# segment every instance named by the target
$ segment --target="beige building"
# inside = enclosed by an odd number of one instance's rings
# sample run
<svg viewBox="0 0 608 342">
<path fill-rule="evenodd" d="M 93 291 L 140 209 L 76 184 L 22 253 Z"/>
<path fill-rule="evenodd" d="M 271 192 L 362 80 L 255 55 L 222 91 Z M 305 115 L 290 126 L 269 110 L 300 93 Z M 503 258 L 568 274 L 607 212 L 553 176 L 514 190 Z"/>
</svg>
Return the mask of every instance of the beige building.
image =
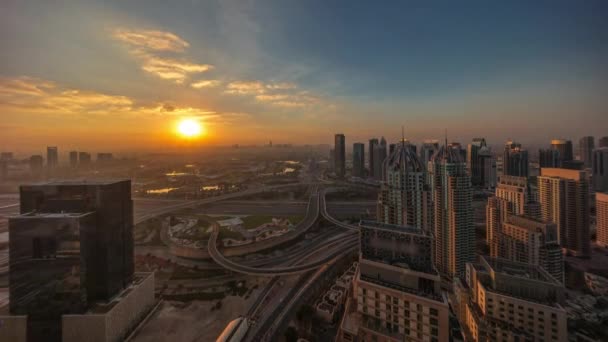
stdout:
<svg viewBox="0 0 608 342">
<path fill-rule="evenodd" d="M 527 177 L 505 176 L 500 176 L 495 192 L 496 197 L 506 200 L 509 204 L 509 214 L 522 215 L 525 213 L 525 207 L 527 203 L 528 186 L 527 185 Z"/>
<path fill-rule="evenodd" d="M 509 215 L 505 222 L 503 223 L 497 250 L 497 255 L 491 255 L 497 257 L 519 262 L 539 266 L 543 268 L 557 280 L 564 283 L 564 266 L 563 257 L 557 236 L 557 226 L 553 223 L 546 223 L 529 217 L 521 216 Z"/>
<path fill-rule="evenodd" d="M 608 246 L 608 193 L 596 193 L 596 224 L 597 240 L 597 244 L 605 247 Z"/>
<path fill-rule="evenodd" d="M 561 305 L 564 299 L 564 287 L 556 280 L 540 267 L 514 262 L 499 258 L 481 257 L 479 263 L 467 263 L 467 273 L 464 281 L 457 279 L 453 282 L 456 301 L 454 308 L 468 341 L 554 341 L 563 342 L 567 341 L 567 313 Z"/>
<path fill-rule="evenodd" d="M 560 244 L 565 252 L 574 256 L 589 257 L 590 253 L 589 210 L 589 181 L 586 171 L 554 168 L 542 168 L 538 180 L 539 200 L 541 208 L 541 217 L 543 221 L 556 223 Z"/>
<path fill-rule="evenodd" d="M 336 341 L 449 341 L 449 309 L 447 299 L 440 289 L 441 278 L 433 266 L 432 257 L 432 236 L 416 228 L 362 221 L 360 230 L 361 246 L 359 265 L 355 274 L 352 291 L 348 299 Z"/>
</svg>

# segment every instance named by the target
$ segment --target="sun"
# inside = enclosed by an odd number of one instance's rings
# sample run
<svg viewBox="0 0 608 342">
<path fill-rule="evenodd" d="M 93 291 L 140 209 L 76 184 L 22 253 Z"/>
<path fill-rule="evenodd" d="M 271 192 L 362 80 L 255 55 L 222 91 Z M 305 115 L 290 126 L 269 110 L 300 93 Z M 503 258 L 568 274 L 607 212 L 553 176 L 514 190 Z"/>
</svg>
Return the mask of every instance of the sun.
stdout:
<svg viewBox="0 0 608 342">
<path fill-rule="evenodd" d="M 186 138 L 194 138 L 199 136 L 203 134 L 203 128 L 201 124 L 197 121 L 192 119 L 182 119 L 177 126 L 177 132 L 182 136 Z"/>
</svg>

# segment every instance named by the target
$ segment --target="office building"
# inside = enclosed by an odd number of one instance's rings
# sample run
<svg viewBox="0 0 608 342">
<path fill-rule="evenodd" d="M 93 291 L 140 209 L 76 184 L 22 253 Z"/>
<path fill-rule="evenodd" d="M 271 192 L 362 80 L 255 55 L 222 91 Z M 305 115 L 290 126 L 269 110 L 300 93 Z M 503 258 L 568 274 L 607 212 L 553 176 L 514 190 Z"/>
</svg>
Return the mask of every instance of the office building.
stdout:
<svg viewBox="0 0 608 342">
<path fill-rule="evenodd" d="M 362 143 L 353 143 L 353 168 L 352 175 L 355 177 L 359 177 L 361 178 L 365 176 L 365 145 Z"/>
<path fill-rule="evenodd" d="M 76 151 L 70 151 L 69 154 L 69 159 L 70 165 L 73 169 L 74 168 L 78 166 L 78 152 Z"/>
<path fill-rule="evenodd" d="M 344 178 L 345 174 L 345 138 L 344 134 L 336 134 L 335 137 L 334 151 L 335 157 L 334 166 L 335 164 L 335 172 L 336 176 L 340 178 Z"/>
<path fill-rule="evenodd" d="M 592 155 L 594 148 L 595 150 L 594 137 L 592 136 L 587 136 L 580 139 L 579 144 L 579 149 L 580 159 L 584 164 L 584 168 L 592 168 Z"/>
<path fill-rule="evenodd" d="M 466 158 L 467 156 L 467 170 L 471 178 L 471 183 L 475 186 L 482 186 L 483 184 L 482 173 L 483 175 L 483 163 L 482 159 L 479 154 L 480 150 L 488 147 L 484 138 L 474 138 L 472 143 L 468 144 L 467 149 Z"/>
<path fill-rule="evenodd" d="M 598 147 L 608 147 L 608 136 L 603 136 L 605 137 L 601 137 L 598 142 Z"/>
<path fill-rule="evenodd" d="M 373 138 L 369 140 L 369 155 L 368 159 L 369 175 L 370 178 L 376 178 L 375 171 L 376 167 L 374 166 L 374 162 L 379 159 L 376 155 L 376 152 L 378 144 L 378 139 L 374 138 Z"/>
<path fill-rule="evenodd" d="M 528 151 L 522 148 L 520 144 L 512 141 L 508 141 L 505 146 L 503 156 L 503 175 L 522 177 L 528 177 L 529 172 L 528 157 Z"/>
<path fill-rule="evenodd" d="M 431 159 L 434 154 L 439 150 L 439 145 L 438 140 L 424 140 L 420 150 L 420 158 L 422 162 L 426 165 Z"/>
<path fill-rule="evenodd" d="M 340 324 L 337 341 L 434 341 L 447 342 L 449 337 L 449 308 L 447 299 L 440 289 L 441 277 L 433 266 L 432 255 L 433 241 L 432 236 L 414 227 L 391 225 L 376 222 L 362 221 L 360 225 L 360 252 L 359 263 L 353 282 L 352 291 L 347 301 L 344 315 Z"/>
<path fill-rule="evenodd" d="M 564 268 L 563 257 L 558 239 L 557 230 L 557 226 L 553 223 L 549 223 L 524 216 L 508 215 L 506 220 L 502 224 L 498 239 L 498 248 L 491 250 L 491 257 L 498 257 L 518 262 L 540 266 L 560 282 L 564 283 Z"/>
<path fill-rule="evenodd" d="M 50 169 L 56 168 L 58 165 L 58 148 L 49 146 L 48 148 L 47 146 L 47 167 Z"/>
<path fill-rule="evenodd" d="M 108 162 L 113 160 L 113 154 L 111 153 L 98 153 L 97 156 L 97 162 Z"/>
<path fill-rule="evenodd" d="M 453 276 L 461 276 L 464 272 L 466 263 L 474 259 L 475 240 L 473 223 L 472 200 L 472 192 L 470 178 L 466 171 L 466 163 L 457 149 L 451 148 L 446 144 L 432 157 L 432 186 L 434 206 L 434 235 L 435 239 L 434 260 L 437 268 L 442 275 Z"/>
<path fill-rule="evenodd" d="M 561 167 L 561 162 L 560 155 L 558 150 L 550 149 L 539 149 L 539 167 L 544 168 L 557 168 Z"/>
<path fill-rule="evenodd" d="M 568 341 L 567 314 L 563 306 L 565 287 L 540 267 L 498 258 L 481 256 L 479 262 L 466 264 L 466 277 L 454 280 L 455 305 L 454 310 L 465 334 L 465 341 L 495 341 L 500 342 L 523 341 L 549 341 L 564 342 Z"/>
<path fill-rule="evenodd" d="M 329 164 L 329 169 L 332 171 L 336 170 L 335 169 L 335 150 L 332 148 L 330 148 L 329 155 L 329 160 L 328 158 Z"/>
<path fill-rule="evenodd" d="M 608 147 L 601 147 L 593 151 L 592 172 L 592 178 L 594 189 L 595 191 L 604 192 L 608 192 Z"/>
<path fill-rule="evenodd" d="M 113 182 L 59 182 L 22 186 L 20 190 L 20 215 L 9 218 L 9 269 L 10 315 L 0 319 L 11 328 L 0 332 L 0 341 L 3 334 L 11 331 L 11 339 L 17 341 L 116 341 L 124 339 L 137 320 L 142 318 L 154 302 L 154 274 L 135 274 L 133 261 L 133 204 L 131 198 L 130 180 Z"/>
<path fill-rule="evenodd" d="M 390 156 L 394 151 L 396 147 L 396 144 L 392 143 L 393 144 L 389 144 L 389 150 L 388 155 Z"/>
<path fill-rule="evenodd" d="M 383 174 L 383 165 L 384 161 L 387 157 L 387 145 L 386 140 L 382 137 L 379 144 L 375 145 L 373 157 L 373 178 L 377 180 L 382 180 Z"/>
<path fill-rule="evenodd" d="M 551 142 L 551 149 L 555 150 L 559 152 L 560 160 L 560 166 L 566 161 L 570 161 L 574 159 L 573 149 L 573 145 L 570 140 L 558 139 L 553 139 Z"/>
<path fill-rule="evenodd" d="M 583 171 L 553 168 L 543 168 L 538 179 L 539 199 L 541 210 L 541 219 L 546 222 L 552 222 L 557 225 L 558 237 L 560 244 L 565 252 L 575 256 L 590 257 L 589 206 L 589 183 L 587 174 Z"/>
<path fill-rule="evenodd" d="M 485 189 L 494 189 L 497 184 L 497 172 L 496 159 L 493 155 L 490 149 L 487 146 L 482 148 L 478 152 L 478 156 L 480 167 L 480 185 Z"/>
<path fill-rule="evenodd" d="M 597 244 L 604 247 L 608 247 L 608 193 L 602 193 L 598 192 L 595 194 L 596 198 L 596 228 Z"/>
<path fill-rule="evenodd" d="M 39 155 L 34 155 L 30 157 L 29 162 L 29 167 L 31 176 L 35 178 L 39 178 L 42 174 L 43 167 L 44 161 L 43 157 Z"/>
<path fill-rule="evenodd" d="M 378 202 L 377 215 L 377 220 L 384 223 L 391 224 L 412 226 L 427 231 L 431 231 L 432 205 L 430 199 L 430 192 L 426 182 L 426 175 L 424 166 L 414 151 L 409 147 L 409 143 L 403 141 L 395 147 L 394 152 L 384 161 L 384 175 Z"/>
<path fill-rule="evenodd" d="M 90 153 L 84 152 L 79 152 L 78 157 L 79 155 L 79 165 L 82 166 L 89 166 L 91 163 L 91 157 Z"/>
</svg>

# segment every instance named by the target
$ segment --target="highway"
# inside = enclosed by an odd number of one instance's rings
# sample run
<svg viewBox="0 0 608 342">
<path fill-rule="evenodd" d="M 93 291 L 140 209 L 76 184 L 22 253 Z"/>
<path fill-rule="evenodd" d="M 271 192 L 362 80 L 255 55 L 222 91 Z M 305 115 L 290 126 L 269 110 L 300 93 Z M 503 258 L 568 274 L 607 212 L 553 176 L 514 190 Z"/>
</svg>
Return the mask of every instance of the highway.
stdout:
<svg viewBox="0 0 608 342">
<path fill-rule="evenodd" d="M 359 227 L 351 224 L 345 223 L 334 218 L 328 213 L 327 208 L 327 203 L 325 198 L 326 193 L 333 189 L 322 189 L 320 196 L 320 212 L 323 217 L 330 222 L 335 225 L 342 228 L 354 231 L 358 231 Z"/>
<path fill-rule="evenodd" d="M 338 239 L 327 244 L 323 249 L 328 252 L 319 260 L 304 264 L 298 264 L 293 266 L 271 267 L 253 267 L 232 261 L 223 256 L 217 247 L 217 241 L 219 230 L 216 225 L 208 241 L 208 248 L 210 255 L 217 264 L 234 272 L 255 275 L 271 276 L 297 274 L 306 272 L 320 267 L 328 262 L 345 250 L 355 246 L 358 242 L 358 236 L 354 235 Z M 319 192 L 316 186 L 310 197 L 306 215 L 303 221 L 298 224 L 295 230 L 295 234 L 299 234 L 309 229 L 316 221 L 320 213 L 325 213 L 323 216 L 331 218 L 330 222 L 354 232 L 358 231 L 358 227 L 340 222 L 327 214 L 325 199 L 325 191 Z"/>
</svg>

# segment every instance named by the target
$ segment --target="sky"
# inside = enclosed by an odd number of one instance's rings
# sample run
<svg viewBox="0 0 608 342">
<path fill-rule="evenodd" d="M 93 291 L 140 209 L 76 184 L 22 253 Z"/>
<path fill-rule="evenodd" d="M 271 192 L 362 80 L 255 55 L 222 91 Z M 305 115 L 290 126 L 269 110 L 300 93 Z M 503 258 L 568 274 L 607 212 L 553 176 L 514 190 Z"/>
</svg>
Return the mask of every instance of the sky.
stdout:
<svg viewBox="0 0 608 342">
<path fill-rule="evenodd" d="M 392 1 L 262 0 L 169 1 L 151 0 L 95 1 L 50 1 L 4 0 L 0 4 L 0 150 L 42 150 L 49 144 L 68 149 L 113 150 L 119 151 L 160 150 L 191 144 L 202 146 L 275 143 L 332 143 L 334 133 L 345 133 L 347 144 L 385 135 L 389 141 L 399 139 L 402 125 L 408 138 L 414 141 L 442 137 L 446 128 L 451 139 L 466 143 L 478 135 L 497 145 L 510 138 L 528 144 L 543 144 L 556 137 L 577 140 L 584 135 L 608 136 L 608 1 Z M 185 142 L 173 132 L 177 121 L 192 117 L 205 125 L 206 135 L 196 142 Z"/>
</svg>

